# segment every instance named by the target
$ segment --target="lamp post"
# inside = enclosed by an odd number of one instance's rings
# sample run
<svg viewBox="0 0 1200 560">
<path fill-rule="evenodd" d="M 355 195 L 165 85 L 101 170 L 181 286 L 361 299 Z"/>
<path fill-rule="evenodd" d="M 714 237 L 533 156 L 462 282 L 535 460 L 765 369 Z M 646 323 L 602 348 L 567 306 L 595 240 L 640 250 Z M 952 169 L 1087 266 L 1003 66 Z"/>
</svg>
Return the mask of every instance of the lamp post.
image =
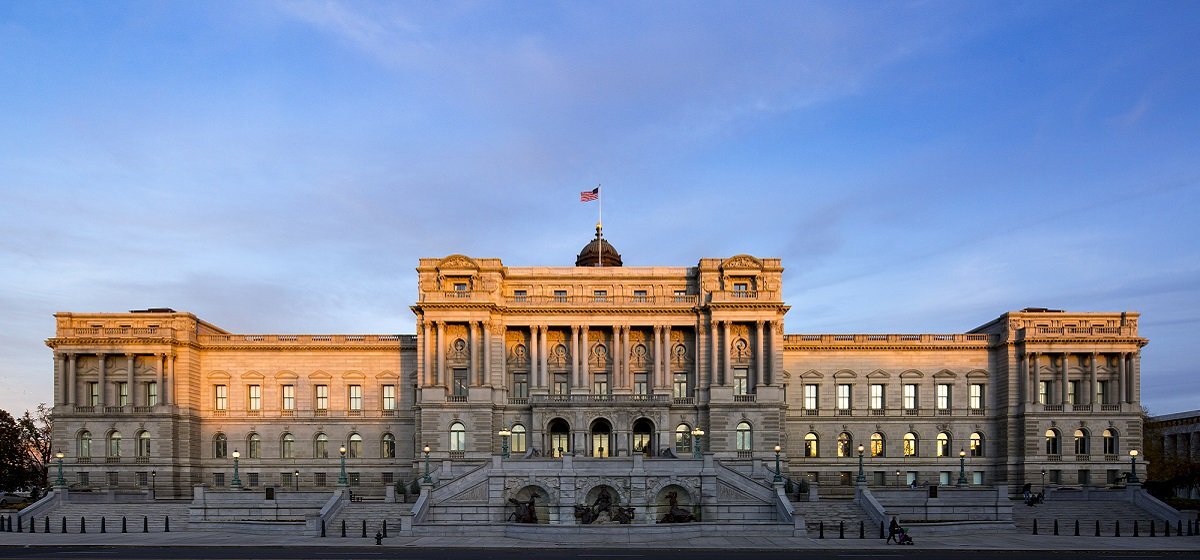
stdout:
<svg viewBox="0 0 1200 560">
<path fill-rule="evenodd" d="M 58 475 L 55 481 L 55 487 L 65 487 L 66 483 L 63 474 L 63 459 L 65 455 L 61 450 L 55 454 L 57 460 L 58 468 Z"/>
<path fill-rule="evenodd" d="M 153 497 L 156 493 L 156 471 L 151 471 L 152 493 Z"/>
<path fill-rule="evenodd" d="M 960 456 L 960 471 L 958 480 L 957 485 L 959 487 L 965 487 L 967 484 L 965 473 L 965 458 L 966 454 L 965 450 L 960 449 L 959 458 Z"/>
<path fill-rule="evenodd" d="M 346 464 L 346 455 L 347 449 L 344 445 L 339 447 L 340 461 L 340 472 L 338 482 L 338 486 L 348 486 L 348 482 L 345 464 Z"/>
<path fill-rule="evenodd" d="M 236 449 L 232 452 L 234 469 L 233 474 L 233 478 L 231 482 L 231 488 L 240 489 L 242 485 L 239 475 L 239 466 L 240 452 Z"/>
<path fill-rule="evenodd" d="M 1045 484 L 1046 470 L 1042 468 L 1041 472 L 1042 486 L 1043 490 L 1045 488 Z"/>
<path fill-rule="evenodd" d="M 693 439 L 693 457 L 699 460 L 702 456 L 701 445 L 701 439 L 705 432 L 697 425 L 691 432 Z"/>
<path fill-rule="evenodd" d="M 896 470 L 895 473 L 895 478 L 896 486 L 898 487 L 900 486 L 899 479 L 901 472 L 900 470 Z"/>
<path fill-rule="evenodd" d="M 1136 449 L 1132 449 L 1128 452 L 1131 458 L 1131 468 L 1128 480 L 1129 483 L 1140 483 L 1140 482 L 1136 474 L 1136 459 L 1139 453 Z"/>
<path fill-rule="evenodd" d="M 294 491 L 298 491 L 298 488 L 300 473 L 298 470 L 295 470 L 293 474 L 294 490 Z"/>
<path fill-rule="evenodd" d="M 779 483 L 783 481 L 781 470 L 780 462 L 781 446 L 777 445 L 774 447 L 775 457 L 775 464 L 776 468 L 775 471 L 774 482 Z"/>
<path fill-rule="evenodd" d="M 865 448 L 863 444 L 859 444 L 857 447 L 858 457 L 859 458 L 858 465 L 859 468 L 856 483 L 866 483 L 866 479 L 864 471 L 864 465 L 863 460 Z"/>
<path fill-rule="evenodd" d="M 427 444 L 423 448 L 424 457 L 425 461 L 424 470 L 423 482 L 427 484 L 431 483 L 430 473 L 429 468 L 429 457 L 431 449 Z"/>
<path fill-rule="evenodd" d="M 507 426 L 500 429 L 498 433 L 501 438 L 502 442 L 501 450 L 502 458 L 509 459 L 509 436 L 511 436 L 511 432 Z"/>
</svg>

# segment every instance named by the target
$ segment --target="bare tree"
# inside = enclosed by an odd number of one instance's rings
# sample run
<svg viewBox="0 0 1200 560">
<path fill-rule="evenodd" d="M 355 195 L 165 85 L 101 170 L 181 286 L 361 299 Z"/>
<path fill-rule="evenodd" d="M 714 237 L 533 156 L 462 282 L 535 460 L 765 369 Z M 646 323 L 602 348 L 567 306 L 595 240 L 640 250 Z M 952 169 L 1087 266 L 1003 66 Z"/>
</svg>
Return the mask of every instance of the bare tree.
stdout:
<svg viewBox="0 0 1200 560">
<path fill-rule="evenodd" d="M 48 468 L 51 462 L 51 455 L 53 418 L 52 409 L 44 403 L 40 403 L 32 415 L 27 410 L 18 422 L 20 428 L 22 444 L 27 453 L 30 485 L 42 488 L 48 487 Z"/>
</svg>

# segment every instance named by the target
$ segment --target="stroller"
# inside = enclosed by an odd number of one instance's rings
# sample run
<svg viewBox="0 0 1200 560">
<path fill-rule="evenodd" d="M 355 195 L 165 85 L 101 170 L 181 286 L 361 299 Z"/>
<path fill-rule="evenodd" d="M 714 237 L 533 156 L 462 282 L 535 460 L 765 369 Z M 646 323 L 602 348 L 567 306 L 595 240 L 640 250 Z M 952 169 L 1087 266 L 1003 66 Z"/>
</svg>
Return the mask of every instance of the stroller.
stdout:
<svg viewBox="0 0 1200 560">
<path fill-rule="evenodd" d="M 896 537 L 897 544 L 902 545 L 913 545 L 914 543 L 912 537 L 908 533 L 906 529 L 902 527 L 900 527 L 897 532 Z"/>
</svg>

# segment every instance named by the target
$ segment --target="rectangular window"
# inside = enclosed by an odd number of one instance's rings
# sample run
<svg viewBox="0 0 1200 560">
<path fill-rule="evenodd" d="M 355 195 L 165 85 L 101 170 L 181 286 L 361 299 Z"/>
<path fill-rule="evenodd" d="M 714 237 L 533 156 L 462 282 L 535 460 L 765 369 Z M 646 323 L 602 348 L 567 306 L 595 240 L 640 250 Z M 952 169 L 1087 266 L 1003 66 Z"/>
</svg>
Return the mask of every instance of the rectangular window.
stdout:
<svg viewBox="0 0 1200 560">
<path fill-rule="evenodd" d="M 393 484 L 395 480 L 393 472 L 382 472 L 381 475 L 381 482 L 384 484 Z"/>
<path fill-rule="evenodd" d="M 213 485 L 216 487 L 225 487 L 225 473 L 213 473 Z"/>
<path fill-rule="evenodd" d="M 648 301 L 648 295 L 646 290 L 634 290 L 634 294 L 633 298 L 634 302 L 644 303 L 644 302 Z"/>
<path fill-rule="evenodd" d="M 686 290 L 674 290 L 674 296 L 675 302 L 687 302 L 687 294 Z"/>
<path fill-rule="evenodd" d="M 1046 405 L 1048 401 L 1047 399 L 1049 392 L 1049 388 L 1050 382 L 1046 381 L 1040 381 L 1038 388 L 1038 404 Z"/>
<path fill-rule="evenodd" d="M 553 295 L 556 303 L 563 303 L 567 302 L 567 290 L 554 290 Z"/>
<path fill-rule="evenodd" d="M 872 384 L 870 387 L 870 408 L 873 410 L 881 410 L 885 408 L 884 403 L 885 403 L 884 384 Z"/>
<path fill-rule="evenodd" d="M 257 411 L 261 410 L 261 385 L 253 384 L 248 386 L 248 395 L 247 406 L 249 411 Z"/>
<path fill-rule="evenodd" d="M 363 406 L 363 402 L 362 385 L 349 385 L 348 389 L 349 405 L 349 410 L 362 410 Z"/>
<path fill-rule="evenodd" d="M 223 384 L 219 384 L 214 386 L 214 409 L 220 411 L 227 410 L 228 404 L 228 397 L 227 386 Z"/>
<path fill-rule="evenodd" d="M 467 292 L 469 288 L 468 284 L 464 282 L 455 282 L 454 287 L 455 292 Z"/>
<path fill-rule="evenodd" d="M 915 410 L 918 406 L 918 384 L 905 384 L 903 387 L 903 408 L 907 410 Z"/>
<path fill-rule="evenodd" d="M 939 474 L 939 484 L 944 486 L 950 484 L 951 477 L 951 473 L 948 471 L 941 471 Z"/>
<path fill-rule="evenodd" d="M 89 406 L 99 406 L 99 383 L 95 382 L 87 382 L 88 392 Z"/>
<path fill-rule="evenodd" d="M 734 368 L 733 373 L 734 395 L 748 395 L 750 392 L 748 382 L 748 368 Z"/>
<path fill-rule="evenodd" d="M 690 396 L 690 391 L 688 385 L 688 374 L 684 373 L 675 373 L 673 377 L 673 394 L 674 398 L 686 398 Z"/>
<path fill-rule="evenodd" d="M 840 410 L 851 410 L 851 384 L 837 384 L 837 408 Z"/>
<path fill-rule="evenodd" d="M 251 472 L 252 473 L 247 473 L 248 481 L 248 486 L 255 487 L 259 486 L 260 482 L 259 477 L 259 473 L 255 473 Z"/>
<path fill-rule="evenodd" d="M 603 302 L 607 301 L 607 294 L 608 296 L 607 290 L 593 290 L 593 297 L 594 301 L 599 302 Z"/>
<path fill-rule="evenodd" d="M 468 376 L 467 369 L 463 368 L 453 368 L 453 377 L 452 394 L 455 396 L 463 397 L 467 396 L 468 390 Z"/>
<path fill-rule="evenodd" d="M 749 293 L 749 284 L 746 282 L 735 282 L 733 285 L 733 297 L 737 298 L 741 298 L 748 297 Z"/>
<path fill-rule="evenodd" d="M 382 390 L 382 404 L 383 410 L 396 410 L 396 396 L 395 392 L 396 386 L 390 384 L 388 385 L 383 385 Z"/>
<path fill-rule="evenodd" d="M 90 485 L 90 473 L 86 472 L 78 472 L 76 478 L 79 485 L 86 487 Z"/>
<path fill-rule="evenodd" d="M 560 395 L 566 395 L 568 392 L 568 374 L 562 373 L 555 373 L 553 377 L 553 394 Z"/>
<path fill-rule="evenodd" d="M 281 486 L 294 487 L 297 480 L 294 476 L 293 472 L 280 472 L 280 478 Z"/>
<path fill-rule="evenodd" d="M 983 471 L 973 471 L 972 474 L 972 485 L 983 485 L 984 475 Z"/>
<path fill-rule="evenodd" d="M 512 389 L 513 397 L 518 398 L 528 398 L 528 373 L 513 373 L 513 384 Z"/>
<path fill-rule="evenodd" d="M 314 485 L 317 486 L 322 487 L 327 485 L 327 480 L 326 473 L 321 472 L 317 473 L 314 473 Z"/>
<path fill-rule="evenodd" d="M 982 410 L 984 407 L 983 395 L 984 391 L 984 384 L 970 384 L 970 392 L 969 405 L 972 410 Z"/>
<path fill-rule="evenodd" d="M 348 481 L 350 486 L 360 486 L 361 482 L 361 474 L 358 472 L 349 472 L 347 476 L 348 476 Z"/>
<path fill-rule="evenodd" d="M 149 476 L 147 472 L 141 471 L 141 472 L 135 472 L 136 482 L 139 487 L 145 487 L 149 486 Z"/>
<path fill-rule="evenodd" d="M 1077 397 L 1078 393 L 1079 381 L 1068 381 L 1068 397 L 1067 404 L 1077 404 L 1078 402 Z"/>
<path fill-rule="evenodd" d="M 157 382 L 148 382 L 146 385 L 146 397 L 145 401 L 147 406 L 156 406 L 158 403 L 158 386 Z"/>
<path fill-rule="evenodd" d="M 329 386 L 324 384 L 315 385 L 315 410 L 328 410 L 329 406 Z"/>
<path fill-rule="evenodd" d="M 608 385 L 608 374 L 598 373 L 593 375 L 593 393 L 598 396 L 606 396 L 609 394 Z"/>
<path fill-rule="evenodd" d="M 940 410 L 947 410 L 951 408 L 951 384 L 937 384 L 937 408 Z"/>
<path fill-rule="evenodd" d="M 648 388 L 647 385 L 647 374 L 643 373 L 636 373 L 634 376 L 634 395 L 643 397 L 647 395 Z"/>
<path fill-rule="evenodd" d="M 128 382 L 117 382 L 118 406 L 125 406 L 129 405 L 129 386 Z"/>
<path fill-rule="evenodd" d="M 1096 395 L 1095 402 L 1098 404 L 1111 404 L 1107 398 L 1109 383 L 1108 381 L 1098 381 L 1096 385 Z"/>
<path fill-rule="evenodd" d="M 819 402 L 818 399 L 818 390 L 819 386 L 816 384 L 806 384 L 804 387 L 804 407 L 806 410 L 817 411 Z"/>
<path fill-rule="evenodd" d="M 282 386 L 281 391 L 282 398 L 281 403 L 281 408 L 284 410 L 295 410 L 295 385 L 288 384 Z"/>
<path fill-rule="evenodd" d="M 525 302 L 528 300 L 527 291 L 525 290 L 514 290 L 514 301 L 519 302 Z"/>
</svg>

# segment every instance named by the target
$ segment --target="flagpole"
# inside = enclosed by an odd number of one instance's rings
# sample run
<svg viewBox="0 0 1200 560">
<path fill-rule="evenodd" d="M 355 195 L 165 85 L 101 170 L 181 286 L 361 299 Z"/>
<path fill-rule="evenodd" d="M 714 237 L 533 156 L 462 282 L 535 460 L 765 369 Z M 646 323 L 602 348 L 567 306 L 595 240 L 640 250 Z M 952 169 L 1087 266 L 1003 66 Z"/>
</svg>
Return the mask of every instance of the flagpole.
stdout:
<svg viewBox="0 0 1200 560">
<path fill-rule="evenodd" d="M 598 182 L 597 188 L 598 210 L 598 238 L 600 242 L 598 244 L 598 266 L 602 267 L 602 250 L 603 246 L 602 235 L 602 204 L 603 196 L 601 186 Z"/>
</svg>

